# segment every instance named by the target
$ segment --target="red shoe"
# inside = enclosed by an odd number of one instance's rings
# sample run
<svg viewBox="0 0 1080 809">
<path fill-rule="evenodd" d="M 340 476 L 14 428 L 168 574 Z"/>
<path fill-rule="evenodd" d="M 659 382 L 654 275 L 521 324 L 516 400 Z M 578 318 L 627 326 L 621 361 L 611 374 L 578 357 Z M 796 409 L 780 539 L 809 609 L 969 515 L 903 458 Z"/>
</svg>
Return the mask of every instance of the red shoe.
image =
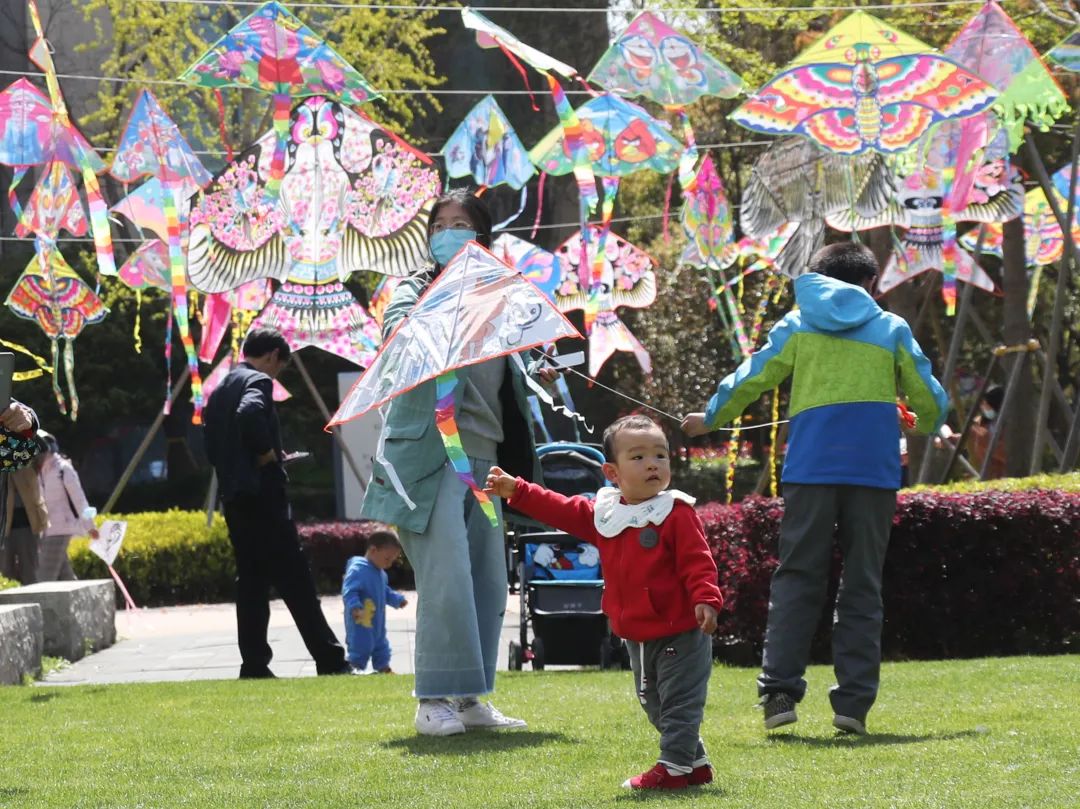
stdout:
<svg viewBox="0 0 1080 809">
<path fill-rule="evenodd" d="M 689 786 L 698 786 L 708 784 L 713 781 L 713 770 L 709 763 L 695 768 L 687 777 L 687 782 Z"/>
<path fill-rule="evenodd" d="M 623 787 L 634 789 L 681 789 L 689 786 L 688 775 L 671 775 L 663 764 L 657 763 L 653 768 L 624 782 Z"/>
</svg>

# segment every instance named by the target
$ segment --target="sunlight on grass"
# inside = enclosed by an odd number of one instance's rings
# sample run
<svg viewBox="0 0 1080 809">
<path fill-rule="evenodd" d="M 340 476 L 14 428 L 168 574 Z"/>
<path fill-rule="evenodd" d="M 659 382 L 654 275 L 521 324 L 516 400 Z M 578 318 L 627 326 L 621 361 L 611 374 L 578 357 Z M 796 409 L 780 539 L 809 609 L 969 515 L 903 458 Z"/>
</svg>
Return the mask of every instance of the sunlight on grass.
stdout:
<svg viewBox="0 0 1080 809">
<path fill-rule="evenodd" d="M 0 691 L 0 713 L 5 719 L 4 762 L 0 772 L 0 806 L 191 807 L 538 807 L 598 807 L 645 801 L 725 807 L 934 808 L 1076 807 L 1080 788 L 1080 733 L 1071 715 L 1080 682 L 1080 656 L 886 665 L 882 695 L 868 722 L 873 735 L 860 739 L 835 735 L 826 695 L 832 672 L 818 666 L 810 672 L 811 692 L 799 707 L 800 723 L 766 738 L 755 704 L 752 669 L 716 668 L 703 733 L 717 773 L 713 786 L 676 794 L 630 794 L 618 785 L 655 761 L 657 737 L 637 705 L 628 673 L 550 672 L 500 675 L 496 705 L 530 722 L 528 731 L 503 734 L 480 732 L 444 739 L 418 737 L 413 730 L 412 677 L 374 677 L 108 686 L 8 688 Z"/>
</svg>

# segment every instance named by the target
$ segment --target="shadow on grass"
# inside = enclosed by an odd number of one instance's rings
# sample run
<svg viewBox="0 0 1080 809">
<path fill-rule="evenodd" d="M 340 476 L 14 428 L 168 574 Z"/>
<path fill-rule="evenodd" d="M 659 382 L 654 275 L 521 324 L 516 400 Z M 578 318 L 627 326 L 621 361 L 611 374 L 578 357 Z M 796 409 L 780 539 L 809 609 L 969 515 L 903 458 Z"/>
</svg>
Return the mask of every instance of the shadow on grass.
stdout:
<svg viewBox="0 0 1080 809">
<path fill-rule="evenodd" d="M 383 742 L 381 746 L 394 750 L 403 750 L 412 755 L 469 755 L 479 751 L 496 750 L 503 751 L 542 746 L 553 742 L 566 743 L 578 740 L 558 732 L 528 731 L 474 731 L 467 734 L 448 737 L 437 737 L 417 735 L 411 735 Z"/>
<path fill-rule="evenodd" d="M 912 734 L 893 734 L 885 733 L 860 736 L 851 734 L 839 733 L 832 737 L 802 736 L 791 734 L 770 735 L 767 739 L 769 744 L 832 748 L 846 748 L 919 743 L 937 741 L 952 741 L 981 735 L 974 729 L 948 733 Z"/>
<path fill-rule="evenodd" d="M 60 696 L 59 691 L 50 691 L 46 692 L 41 692 L 33 694 L 29 697 L 28 701 L 32 703 L 43 703 L 48 702 Z"/>
<path fill-rule="evenodd" d="M 617 803 L 636 803 L 663 800 L 661 801 L 694 801 L 703 798 L 725 798 L 725 791 L 715 784 L 711 785 L 692 787 L 681 789 L 659 789 L 636 790 L 626 789 L 614 798 Z"/>
<path fill-rule="evenodd" d="M 23 797 L 30 794 L 30 790 L 25 787 L 8 787 L 0 786 L 0 799 L 8 799 L 20 797 Z"/>
</svg>

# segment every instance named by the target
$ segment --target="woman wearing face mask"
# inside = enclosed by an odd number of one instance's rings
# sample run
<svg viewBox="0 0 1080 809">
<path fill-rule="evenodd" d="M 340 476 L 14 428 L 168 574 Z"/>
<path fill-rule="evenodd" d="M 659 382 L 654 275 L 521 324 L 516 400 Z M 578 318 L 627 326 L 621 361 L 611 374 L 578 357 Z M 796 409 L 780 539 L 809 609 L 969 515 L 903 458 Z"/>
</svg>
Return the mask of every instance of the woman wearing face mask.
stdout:
<svg viewBox="0 0 1080 809">
<path fill-rule="evenodd" d="M 415 654 L 415 694 L 419 700 L 414 726 L 423 735 L 453 735 L 474 728 L 525 728 L 525 721 L 506 717 L 489 703 L 476 699 L 494 690 L 496 662 L 507 595 L 507 577 L 500 502 L 495 499 L 501 525 L 491 526 L 470 489 L 454 474 L 435 423 L 435 381 L 428 381 L 393 400 L 384 428 L 385 457 L 416 507 L 411 509 L 396 489 L 385 468 L 376 462 L 362 509 L 364 517 L 395 525 L 417 580 L 418 606 Z M 457 370 L 458 384 L 454 394 L 456 423 L 475 478 L 481 482 L 492 465 L 512 466 L 514 474 L 540 481 L 523 376 L 516 363 L 503 356 Z M 437 199 L 429 218 L 428 235 L 434 268 L 408 278 L 398 286 L 384 314 L 384 337 L 412 310 L 418 299 L 462 247 L 472 240 L 490 248 L 492 220 L 486 205 L 476 196 L 458 188 Z M 555 375 L 548 370 L 540 375 L 546 379 Z"/>
<path fill-rule="evenodd" d="M 998 422 L 998 416 L 1004 397 L 1004 388 L 995 385 L 987 389 L 979 404 L 980 411 L 971 428 L 970 451 L 972 463 L 976 469 L 981 470 L 989 447 L 992 434 Z M 1005 438 L 1003 433 L 998 440 L 991 458 L 986 477 L 988 479 L 1002 478 L 1006 476 Z"/>
</svg>

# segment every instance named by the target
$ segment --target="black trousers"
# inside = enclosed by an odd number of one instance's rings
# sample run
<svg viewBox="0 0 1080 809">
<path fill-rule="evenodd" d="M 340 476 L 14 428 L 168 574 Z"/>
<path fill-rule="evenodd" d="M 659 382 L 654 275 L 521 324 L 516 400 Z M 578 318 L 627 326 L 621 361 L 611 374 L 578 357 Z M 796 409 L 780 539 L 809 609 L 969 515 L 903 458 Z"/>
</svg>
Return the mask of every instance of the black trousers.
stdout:
<svg viewBox="0 0 1080 809">
<path fill-rule="evenodd" d="M 271 584 L 285 602 L 320 675 L 338 673 L 347 668 L 343 648 L 322 613 L 310 568 L 301 550 L 295 525 L 291 518 L 287 498 L 283 489 L 260 496 L 238 495 L 225 504 L 224 513 L 235 555 L 237 568 L 236 609 L 239 647 L 242 659 L 241 676 L 259 676 L 267 673 L 272 654 L 267 638 L 270 613 L 269 590 Z"/>
</svg>

